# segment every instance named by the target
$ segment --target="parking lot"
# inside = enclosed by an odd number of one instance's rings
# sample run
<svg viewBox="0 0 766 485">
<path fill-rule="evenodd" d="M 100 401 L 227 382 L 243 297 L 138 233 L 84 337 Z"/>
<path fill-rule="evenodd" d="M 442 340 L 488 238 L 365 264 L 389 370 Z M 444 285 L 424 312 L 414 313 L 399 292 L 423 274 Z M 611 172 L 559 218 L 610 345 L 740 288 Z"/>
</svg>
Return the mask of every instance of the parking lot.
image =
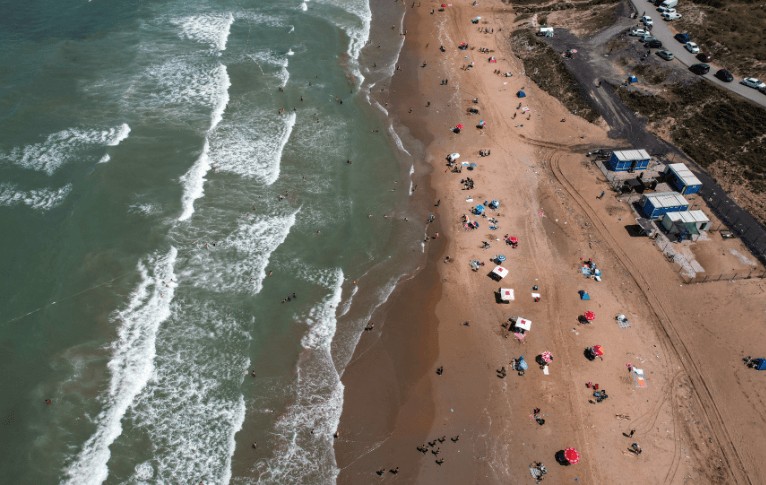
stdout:
<svg viewBox="0 0 766 485">
<path fill-rule="evenodd" d="M 676 58 L 667 64 L 680 63 L 687 68 L 692 65 L 700 62 L 696 57 L 685 49 L 683 45 L 672 37 L 678 32 L 671 28 L 674 22 L 668 22 L 663 20 L 653 3 L 646 0 L 630 0 L 638 13 L 638 18 L 635 25 L 639 26 L 639 20 L 642 15 L 648 15 L 653 19 L 653 25 L 651 35 L 661 41 L 663 45 L 662 49 L 670 51 Z M 724 59 L 715 59 L 709 63 L 711 69 L 709 73 L 702 76 L 708 81 L 760 105 L 766 108 L 766 95 L 755 89 L 740 84 L 742 77 L 748 77 L 749 73 L 733 73 L 735 77 L 734 81 L 727 83 L 720 80 L 714 76 L 715 72 L 722 68 L 726 68 Z M 705 45 L 700 45 L 701 52 L 705 52 Z M 693 42 L 695 40 L 693 30 L 690 34 Z M 656 49 L 652 49 L 653 55 Z"/>
</svg>

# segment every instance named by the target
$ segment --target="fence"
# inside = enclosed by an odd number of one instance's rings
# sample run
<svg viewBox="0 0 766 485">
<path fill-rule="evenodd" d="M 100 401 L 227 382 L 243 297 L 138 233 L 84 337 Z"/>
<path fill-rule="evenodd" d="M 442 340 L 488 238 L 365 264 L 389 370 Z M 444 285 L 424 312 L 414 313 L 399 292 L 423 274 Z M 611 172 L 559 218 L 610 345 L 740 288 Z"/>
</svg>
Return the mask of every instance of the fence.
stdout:
<svg viewBox="0 0 766 485">
<path fill-rule="evenodd" d="M 712 275 L 705 273 L 698 273 L 694 276 L 681 276 L 685 284 L 693 284 L 722 281 L 730 281 L 747 279 L 758 278 L 762 279 L 766 278 L 766 271 L 760 270 L 753 270 L 749 271 L 741 271 L 726 273 L 721 273 L 716 275 Z"/>
</svg>

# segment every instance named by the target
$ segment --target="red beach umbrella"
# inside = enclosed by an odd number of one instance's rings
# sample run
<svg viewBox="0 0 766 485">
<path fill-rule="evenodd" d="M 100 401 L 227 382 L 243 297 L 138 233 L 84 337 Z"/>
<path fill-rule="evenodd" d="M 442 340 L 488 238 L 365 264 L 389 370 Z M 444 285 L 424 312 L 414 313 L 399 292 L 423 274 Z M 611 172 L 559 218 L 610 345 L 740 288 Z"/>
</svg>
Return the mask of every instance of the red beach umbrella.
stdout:
<svg viewBox="0 0 766 485">
<path fill-rule="evenodd" d="M 509 239 L 509 241 L 513 244 L 517 244 L 518 242 L 518 238 L 514 236 L 511 236 Z"/>
<path fill-rule="evenodd" d="M 564 450 L 564 456 L 567 461 L 571 464 L 575 464 L 579 462 L 580 458 L 579 452 L 576 449 L 572 448 L 568 448 Z"/>
<path fill-rule="evenodd" d="M 584 313 L 584 316 L 587 321 L 591 321 L 595 320 L 596 316 L 594 312 L 589 310 Z"/>
<path fill-rule="evenodd" d="M 444 3 L 442 3 L 441 6 L 441 8 L 445 8 L 448 6 Z"/>
<path fill-rule="evenodd" d="M 553 356 L 551 352 L 549 351 L 543 351 L 541 355 L 542 358 L 545 363 L 549 363 L 553 360 Z"/>
<path fill-rule="evenodd" d="M 604 355 L 604 351 L 602 346 L 600 345 L 596 345 L 592 347 L 592 348 L 594 355 L 598 356 L 600 357 Z"/>
<path fill-rule="evenodd" d="M 464 127 L 464 125 L 459 123 L 459 124 L 456 125 L 456 128 L 460 130 L 462 130 Z"/>
</svg>

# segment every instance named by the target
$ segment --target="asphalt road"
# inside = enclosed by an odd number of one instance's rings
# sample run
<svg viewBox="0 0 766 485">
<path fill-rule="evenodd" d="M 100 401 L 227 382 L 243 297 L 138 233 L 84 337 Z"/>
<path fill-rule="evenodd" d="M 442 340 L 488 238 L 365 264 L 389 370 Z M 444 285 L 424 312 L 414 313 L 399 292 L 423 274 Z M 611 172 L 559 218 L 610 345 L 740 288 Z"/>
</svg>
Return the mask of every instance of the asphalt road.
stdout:
<svg viewBox="0 0 766 485">
<path fill-rule="evenodd" d="M 663 49 L 668 50 L 674 54 L 675 59 L 666 64 L 680 63 L 687 67 L 700 62 L 695 56 L 687 51 L 685 46 L 672 37 L 678 32 L 672 27 L 673 23 L 664 21 L 652 2 L 645 0 L 630 0 L 638 13 L 638 20 L 643 14 L 652 17 L 653 23 L 651 34 L 663 43 Z M 766 108 L 766 95 L 755 89 L 740 84 L 741 78 L 735 75 L 734 81 L 727 83 L 720 80 L 714 76 L 716 71 L 726 67 L 720 64 L 721 60 L 714 59 L 709 65 L 711 66 L 710 72 L 702 77 L 708 81 Z M 695 41 L 694 32 L 690 31 L 693 43 Z M 701 52 L 705 52 L 705 45 L 700 45 Z M 638 37 L 632 37 L 637 42 Z M 743 73 L 747 77 L 749 73 Z M 644 28 L 642 24 L 639 25 Z"/>
</svg>

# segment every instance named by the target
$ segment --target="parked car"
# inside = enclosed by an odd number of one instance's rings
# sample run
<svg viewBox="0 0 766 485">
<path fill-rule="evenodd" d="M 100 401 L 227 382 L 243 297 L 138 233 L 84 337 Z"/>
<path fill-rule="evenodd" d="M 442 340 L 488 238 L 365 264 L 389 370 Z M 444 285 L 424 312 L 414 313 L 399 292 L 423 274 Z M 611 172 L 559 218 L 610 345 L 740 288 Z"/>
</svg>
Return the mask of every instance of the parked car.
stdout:
<svg viewBox="0 0 766 485">
<path fill-rule="evenodd" d="M 671 52 L 667 50 L 660 50 L 655 53 L 659 56 L 659 57 L 667 61 L 670 61 L 674 59 L 674 54 Z"/>
<path fill-rule="evenodd" d="M 684 47 L 686 48 L 686 50 L 693 54 L 696 54 L 700 52 L 700 48 L 699 47 L 696 43 L 692 42 L 687 42 Z"/>
<path fill-rule="evenodd" d="M 649 33 L 646 29 L 635 28 L 630 31 L 629 35 L 632 36 L 636 36 L 641 37 L 645 35 L 648 35 Z"/>
<path fill-rule="evenodd" d="M 662 14 L 663 13 L 676 12 L 675 8 L 671 7 L 666 7 L 662 5 L 660 5 L 656 10 Z"/>
<path fill-rule="evenodd" d="M 666 12 L 661 15 L 661 16 L 665 21 L 669 21 L 676 20 L 682 18 L 682 15 L 676 12 Z"/>
<path fill-rule="evenodd" d="M 703 75 L 707 74 L 710 70 L 710 66 L 708 64 L 702 63 L 696 63 L 698 64 L 694 64 L 689 68 L 692 73 L 699 75 Z"/>
<path fill-rule="evenodd" d="M 715 73 L 715 77 L 725 82 L 731 82 L 735 79 L 731 72 L 725 69 L 720 69 Z"/>
<path fill-rule="evenodd" d="M 644 43 L 649 42 L 653 40 L 656 40 L 656 38 L 650 34 L 646 34 L 638 39 L 640 43 L 641 42 Z"/>
<path fill-rule="evenodd" d="M 662 48 L 663 45 L 661 41 L 656 39 L 654 39 L 645 43 L 646 48 Z"/>
<path fill-rule="evenodd" d="M 756 78 L 748 77 L 749 78 L 744 78 L 741 82 L 741 84 L 745 85 L 745 86 L 757 89 L 759 89 L 763 87 L 766 87 L 766 83 L 763 82 Z"/>
<path fill-rule="evenodd" d="M 653 25 L 653 22 L 651 17 L 646 15 L 641 18 L 641 22 L 646 26 L 650 26 Z"/>
<path fill-rule="evenodd" d="M 700 61 L 704 63 L 708 63 L 712 61 L 712 55 L 708 53 L 700 52 L 702 53 L 697 54 L 696 58 Z"/>
<path fill-rule="evenodd" d="M 683 44 L 687 44 L 686 43 L 691 41 L 691 35 L 688 33 L 679 33 L 674 36 L 674 37 L 677 41 Z"/>
<path fill-rule="evenodd" d="M 761 93 L 766 95 L 766 87 L 762 87 L 758 89 Z"/>
</svg>

